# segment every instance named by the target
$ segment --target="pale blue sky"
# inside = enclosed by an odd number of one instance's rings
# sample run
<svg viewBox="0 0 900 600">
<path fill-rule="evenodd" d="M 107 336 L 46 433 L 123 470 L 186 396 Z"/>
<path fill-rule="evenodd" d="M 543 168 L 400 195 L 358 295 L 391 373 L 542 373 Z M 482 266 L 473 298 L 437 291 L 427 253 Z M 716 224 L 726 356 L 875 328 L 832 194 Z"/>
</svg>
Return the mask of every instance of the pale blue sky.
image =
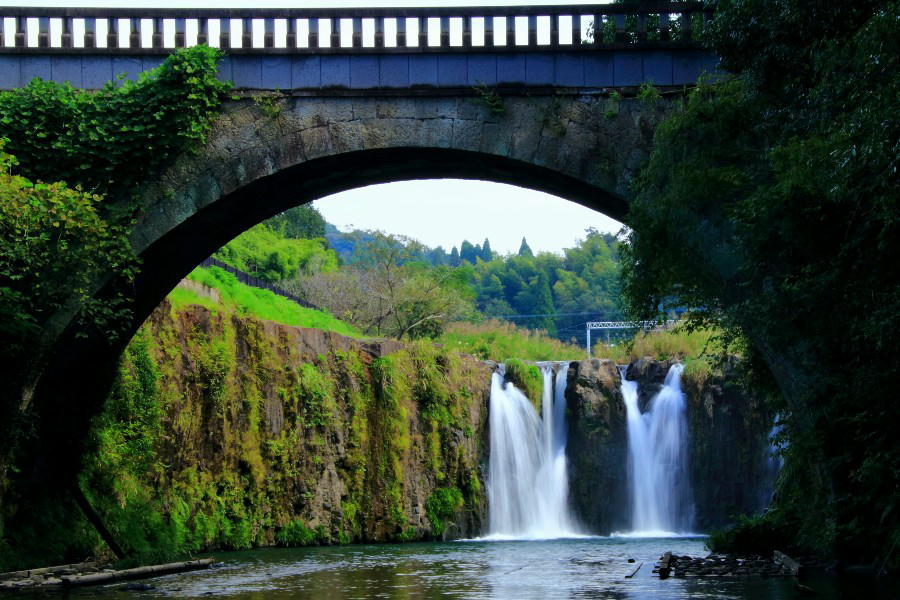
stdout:
<svg viewBox="0 0 900 600">
<path fill-rule="evenodd" d="M 599 213 L 553 196 L 512 186 L 486 182 L 451 180 L 433 180 L 395 183 L 356 189 L 320 200 L 316 204 L 327 220 L 342 228 L 378 229 L 413 237 L 431 246 L 441 245 L 448 249 L 466 239 L 477 244 L 487 237 L 495 251 L 505 253 L 517 251 L 522 237 L 526 237 L 533 250 L 558 252 L 582 237 L 586 228 L 593 227 L 601 231 L 617 232 L 621 224 Z M 243 0 L 138 1 L 82 0 L 0 0 L 0 6 L 154 7 L 234 8 L 245 7 L 298 7 L 462 6 L 551 5 L 556 2 L 495 0 L 408 1 L 328 0 L 305 2 L 294 0 L 262 0 L 258 2 Z M 565 4 L 597 4 L 596 0 L 566 0 Z"/>
</svg>

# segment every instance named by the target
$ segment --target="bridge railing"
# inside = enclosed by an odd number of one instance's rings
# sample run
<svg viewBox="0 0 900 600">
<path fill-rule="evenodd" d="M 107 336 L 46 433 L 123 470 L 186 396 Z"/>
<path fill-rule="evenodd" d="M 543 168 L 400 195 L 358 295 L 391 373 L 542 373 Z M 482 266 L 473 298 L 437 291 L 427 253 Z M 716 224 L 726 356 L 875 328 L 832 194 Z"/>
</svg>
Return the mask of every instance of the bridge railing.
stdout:
<svg viewBox="0 0 900 600">
<path fill-rule="evenodd" d="M 0 7 L 0 53 L 33 53 L 166 54 L 176 49 L 205 43 L 238 54 L 298 54 L 451 52 L 585 50 L 660 47 L 692 47 L 712 12 L 699 2 L 648 2 L 631 4 L 567 5 L 510 7 L 343 9 L 188 9 Z"/>
</svg>

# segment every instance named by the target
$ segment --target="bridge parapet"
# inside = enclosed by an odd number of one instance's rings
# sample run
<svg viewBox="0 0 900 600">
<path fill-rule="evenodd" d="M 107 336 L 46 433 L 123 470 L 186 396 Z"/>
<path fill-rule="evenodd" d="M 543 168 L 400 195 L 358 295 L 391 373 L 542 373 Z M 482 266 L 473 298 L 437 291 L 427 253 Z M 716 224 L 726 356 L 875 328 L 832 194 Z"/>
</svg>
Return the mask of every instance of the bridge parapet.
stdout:
<svg viewBox="0 0 900 600">
<path fill-rule="evenodd" d="M 175 49 L 204 43 L 227 50 L 230 54 L 332 54 L 470 52 L 588 51 L 602 49 L 652 49 L 696 47 L 697 32 L 712 15 L 700 2 L 651 2 L 636 4 L 565 5 L 506 7 L 490 7 L 359 9 L 239 9 L 64 8 L 0 7 L 0 53 L 35 53 L 166 54 Z"/>
</svg>

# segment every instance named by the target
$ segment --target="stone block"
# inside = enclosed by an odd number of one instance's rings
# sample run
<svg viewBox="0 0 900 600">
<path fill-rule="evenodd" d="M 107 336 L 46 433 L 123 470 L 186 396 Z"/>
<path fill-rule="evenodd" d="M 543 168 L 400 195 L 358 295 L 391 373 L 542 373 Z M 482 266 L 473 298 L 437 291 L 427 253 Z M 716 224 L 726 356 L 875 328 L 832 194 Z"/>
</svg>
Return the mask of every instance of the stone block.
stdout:
<svg viewBox="0 0 900 600">
<path fill-rule="evenodd" d="M 526 63 L 524 54 L 503 54 L 497 56 L 497 84 L 524 84 L 526 80 Z"/>
<path fill-rule="evenodd" d="M 377 88 L 380 84 L 379 67 L 378 57 L 367 55 L 355 55 L 350 57 L 350 87 L 357 89 Z"/>
<path fill-rule="evenodd" d="M 494 55 L 468 55 L 467 78 L 467 85 L 472 86 L 482 84 L 490 86 L 497 84 L 497 57 Z"/>
<path fill-rule="evenodd" d="M 321 57 L 316 55 L 302 56 L 292 58 L 291 63 L 291 72 L 292 88 L 297 89 L 317 89 L 322 85 L 321 68 Z"/>
<path fill-rule="evenodd" d="M 668 86 L 673 84 L 673 61 L 671 52 L 658 51 L 654 52 L 646 51 L 643 56 L 643 70 L 644 80 L 652 83 L 656 85 L 664 85 Z"/>
<path fill-rule="evenodd" d="M 0 89 L 10 89 L 20 87 L 21 83 L 21 61 L 20 57 L 13 55 L 0 55 Z"/>
<path fill-rule="evenodd" d="M 684 51 L 675 53 L 672 58 L 673 64 L 673 83 L 676 85 L 683 85 L 695 83 L 700 75 L 704 72 L 711 73 L 715 72 L 718 62 L 717 58 L 713 57 L 702 51 Z"/>
<path fill-rule="evenodd" d="M 51 59 L 51 77 L 54 82 L 61 83 L 67 82 L 76 87 L 82 87 L 82 77 L 81 56 L 53 56 Z"/>
<path fill-rule="evenodd" d="M 379 118 L 395 118 L 408 119 L 415 118 L 417 110 L 416 104 L 414 100 L 410 98 L 393 98 L 386 100 L 379 100 L 376 106 L 376 116 Z"/>
<path fill-rule="evenodd" d="M 479 149 L 481 138 L 481 131 L 484 124 L 480 121 L 455 119 L 452 123 L 451 147 L 457 150 L 469 150 L 476 151 Z"/>
<path fill-rule="evenodd" d="M 325 55 L 321 57 L 321 84 L 322 88 L 337 87 L 347 88 L 351 87 L 350 70 L 350 56 Z"/>
<path fill-rule="evenodd" d="M 584 55 L 577 53 L 559 53 L 555 55 L 555 84 L 561 86 L 582 87 L 585 83 Z"/>
<path fill-rule="evenodd" d="M 107 83 L 113 79 L 112 64 L 112 56 L 86 56 L 82 58 L 82 84 L 85 89 L 100 89 Z"/>
<path fill-rule="evenodd" d="M 49 56 L 26 56 L 21 58 L 21 81 L 23 85 L 26 84 L 36 77 L 46 80 L 51 79 L 51 61 Z"/>
<path fill-rule="evenodd" d="M 231 82 L 233 78 L 232 75 L 232 64 L 231 57 L 226 55 L 218 64 L 218 71 L 217 78 L 221 81 Z M 144 59 L 142 59 L 142 64 L 144 64 Z"/>
<path fill-rule="evenodd" d="M 262 89 L 262 68 L 260 56 L 246 56 L 236 55 L 232 57 L 232 65 L 233 71 L 232 80 L 236 88 Z"/>
<path fill-rule="evenodd" d="M 584 79 L 584 85 L 588 87 L 596 87 L 598 88 L 615 86 L 613 57 L 607 53 L 601 54 L 592 53 L 583 57 Z"/>
<path fill-rule="evenodd" d="M 284 90 L 288 90 L 292 88 L 292 71 L 291 58 L 288 56 L 264 56 L 260 57 L 261 63 L 261 89 Z"/>
<path fill-rule="evenodd" d="M 614 86 L 636 86 L 645 81 L 643 71 L 643 63 L 641 51 L 616 51 L 613 58 L 614 78 Z"/>
<path fill-rule="evenodd" d="M 143 68 L 142 60 L 138 57 L 122 56 L 114 56 L 112 62 L 112 72 L 113 78 L 117 80 L 118 76 L 124 74 L 125 79 L 136 81 Z M 122 85 L 120 81 L 117 85 Z"/>
<path fill-rule="evenodd" d="M 465 55 L 461 54 L 438 54 L 438 85 L 452 87 L 466 86 L 468 84 L 467 67 L 467 59 Z"/>
<path fill-rule="evenodd" d="M 409 86 L 438 86 L 438 75 L 437 56 L 433 55 L 423 54 L 421 55 L 410 55 L 409 60 Z"/>
<path fill-rule="evenodd" d="M 552 54 L 536 53 L 530 53 L 526 55 L 526 74 L 525 81 L 527 85 L 539 85 L 537 86 L 552 85 L 554 82 L 554 58 Z"/>
<path fill-rule="evenodd" d="M 352 98 L 352 119 L 374 119 L 378 116 L 377 111 L 378 104 L 376 100 L 372 98 Z"/>
<path fill-rule="evenodd" d="M 165 59 L 165 56 L 154 55 L 152 56 L 141 56 L 141 71 L 147 71 L 153 69 L 161 65 Z M 221 64 L 231 60 L 227 55 L 220 65 L 220 77 L 225 70 L 221 65 Z M 230 67 L 227 71 L 227 79 L 231 78 Z"/>
<path fill-rule="evenodd" d="M 389 87 L 404 88 L 409 86 L 410 82 L 410 61 L 409 56 L 403 55 L 384 55 L 379 58 L 379 75 L 380 79 L 379 83 L 381 87 Z"/>
</svg>

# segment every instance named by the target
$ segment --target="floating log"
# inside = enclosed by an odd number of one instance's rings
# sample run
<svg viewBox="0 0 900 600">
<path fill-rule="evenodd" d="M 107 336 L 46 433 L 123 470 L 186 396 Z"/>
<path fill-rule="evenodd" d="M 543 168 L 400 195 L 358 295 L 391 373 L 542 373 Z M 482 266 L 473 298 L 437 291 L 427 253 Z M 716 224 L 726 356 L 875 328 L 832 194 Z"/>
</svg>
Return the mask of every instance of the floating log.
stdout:
<svg viewBox="0 0 900 600">
<path fill-rule="evenodd" d="M 75 586 L 94 585 L 126 580 L 143 578 L 202 569 L 207 568 L 214 563 L 214 559 L 209 558 L 190 561 L 147 566 L 118 571 L 94 573 L 86 575 L 65 576 L 61 578 L 63 586 Z"/>
<path fill-rule="evenodd" d="M 644 564 L 642 561 L 631 573 L 626 575 L 627 576 L 624 577 L 629 579 L 634 577 Z"/>
<path fill-rule="evenodd" d="M 798 562 L 782 552 L 776 550 L 773 554 L 773 558 L 774 562 L 783 566 L 788 569 L 793 576 L 799 576 L 802 571 L 802 565 Z"/>
<path fill-rule="evenodd" d="M 85 570 L 98 567 L 100 563 L 92 562 L 86 562 L 47 567 L 9 572 L 4 573 L 0 573 L 0 581 L 5 580 L 29 578 L 38 575 L 44 575 L 48 573 L 54 573 L 67 570 L 77 571 L 81 570 Z"/>
</svg>

